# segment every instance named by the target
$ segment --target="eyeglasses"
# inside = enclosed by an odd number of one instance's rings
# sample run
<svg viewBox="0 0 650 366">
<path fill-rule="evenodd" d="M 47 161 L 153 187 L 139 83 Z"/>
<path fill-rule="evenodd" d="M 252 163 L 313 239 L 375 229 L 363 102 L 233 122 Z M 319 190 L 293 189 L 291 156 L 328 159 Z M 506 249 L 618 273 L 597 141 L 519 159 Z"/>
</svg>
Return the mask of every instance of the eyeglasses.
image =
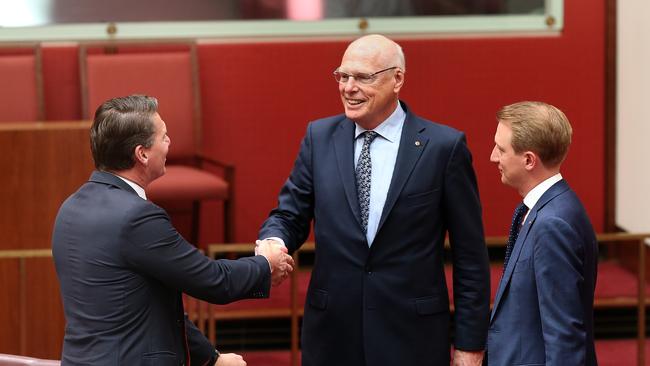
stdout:
<svg viewBox="0 0 650 366">
<path fill-rule="evenodd" d="M 336 70 L 333 73 L 335 80 L 340 83 L 347 83 L 351 77 L 352 78 L 361 84 L 371 84 L 377 79 L 377 75 L 390 70 L 394 69 L 398 69 L 398 67 L 394 66 L 369 74 L 364 73 L 350 74 Z"/>
</svg>

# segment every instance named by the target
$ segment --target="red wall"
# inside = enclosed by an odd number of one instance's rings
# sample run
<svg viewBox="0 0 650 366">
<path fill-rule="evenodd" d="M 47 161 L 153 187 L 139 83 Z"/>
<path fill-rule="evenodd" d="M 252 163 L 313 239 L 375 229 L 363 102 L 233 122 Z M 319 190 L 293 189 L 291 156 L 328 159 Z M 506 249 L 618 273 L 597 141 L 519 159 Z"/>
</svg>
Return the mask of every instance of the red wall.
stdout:
<svg viewBox="0 0 650 366">
<path fill-rule="evenodd" d="M 574 0 L 565 2 L 565 29 L 559 36 L 478 37 L 415 39 L 399 39 L 407 58 L 406 84 L 401 95 L 415 113 L 426 118 L 448 124 L 466 132 L 479 182 L 487 235 L 506 235 L 513 207 L 520 199 L 513 190 L 501 185 L 496 167 L 489 162 L 496 125 L 494 113 L 503 105 L 522 100 L 542 100 L 557 106 L 567 114 L 574 128 L 574 142 L 562 172 L 584 202 L 597 231 L 603 231 L 605 214 L 604 157 L 604 1 Z M 277 194 L 291 168 L 308 121 L 342 112 L 337 87 L 330 73 L 339 65 L 341 56 L 349 40 L 339 41 L 321 41 L 201 44 L 199 50 L 204 128 L 204 147 L 208 155 L 233 163 L 236 167 L 236 239 L 240 242 L 253 242 L 259 226 L 276 203 Z M 44 54 L 47 117 L 54 120 L 80 118 L 80 110 L 76 47 L 46 47 Z M 221 228 L 207 223 L 218 222 L 215 205 L 208 205 L 202 232 L 202 243 L 220 241 Z"/>
</svg>

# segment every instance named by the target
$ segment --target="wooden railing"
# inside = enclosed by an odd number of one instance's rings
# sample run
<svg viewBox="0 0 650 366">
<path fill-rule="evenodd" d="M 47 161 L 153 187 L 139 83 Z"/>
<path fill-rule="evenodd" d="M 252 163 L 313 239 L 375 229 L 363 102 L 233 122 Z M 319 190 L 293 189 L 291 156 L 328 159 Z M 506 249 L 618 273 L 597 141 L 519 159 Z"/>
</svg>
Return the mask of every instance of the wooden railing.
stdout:
<svg viewBox="0 0 650 366">
<path fill-rule="evenodd" d="M 298 282 L 299 269 L 290 274 L 290 294 L 289 305 L 287 309 L 259 309 L 243 311 L 229 311 L 227 315 L 220 315 L 213 309 L 213 305 L 200 301 L 194 301 L 188 310 L 201 329 L 206 333 L 213 343 L 216 339 L 216 329 L 215 324 L 217 319 L 276 317 L 290 317 L 291 325 L 291 365 L 298 365 L 299 355 L 299 321 L 303 311 L 298 296 Z M 650 245 L 650 233 L 612 233 L 597 235 L 598 243 L 610 243 L 630 245 L 636 245 L 638 249 L 638 260 L 637 273 L 638 285 L 636 302 L 637 310 L 637 353 L 638 365 L 645 365 L 646 306 L 647 300 L 645 295 L 646 281 L 646 245 Z M 18 260 L 18 299 L 19 328 L 17 334 L 20 346 L 17 353 L 26 354 L 28 347 L 28 335 L 27 328 L 31 329 L 39 325 L 30 324 L 31 315 L 27 313 L 28 303 L 27 288 L 26 261 L 37 258 L 51 258 L 51 249 L 33 249 L 31 250 L 0 250 L 0 261 L 7 260 Z M 254 249 L 254 244 L 213 244 L 208 247 L 207 255 L 213 258 L 218 257 L 236 257 L 252 254 Z M 487 247 L 503 247 L 507 237 L 487 237 L 486 241 Z M 306 243 L 294 256 L 297 269 L 299 266 L 299 253 L 314 252 L 314 243 Z M 0 296 L 12 296 L 9 294 L 0 294 Z M 5 312 L 11 309 L 0 309 Z M 37 342 L 48 341 L 41 339 Z"/>
</svg>

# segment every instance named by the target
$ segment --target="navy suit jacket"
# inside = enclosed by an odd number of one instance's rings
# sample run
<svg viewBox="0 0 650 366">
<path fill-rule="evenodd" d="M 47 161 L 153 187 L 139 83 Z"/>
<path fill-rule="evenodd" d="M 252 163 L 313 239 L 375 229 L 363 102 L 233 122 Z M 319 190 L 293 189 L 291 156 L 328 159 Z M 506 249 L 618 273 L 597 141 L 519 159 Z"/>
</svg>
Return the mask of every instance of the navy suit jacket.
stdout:
<svg viewBox="0 0 650 366">
<path fill-rule="evenodd" d="M 149 201 L 141 199 L 129 185 L 114 175 L 104 172 L 94 172 L 89 181 L 63 203 L 57 216 L 53 232 L 52 249 L 64 307 L 66 325 L 62 356 L 62 365 L 187 365 L 186 352 L 190 352 L 192 365 L 203 365 L 215 355 L 214 347 L 184 315 L 181 297 L 182 292 L 211 303 L 227 303 L 238 299 L 267 297 L 270 287 L 270 274 L 268 261 L 262 255 L 235 261 L 209 259 L 182 238 L 172 225 L 165 211 Z M 187 345 L 184 339 L 184 331 L 187 336 Z"/>
<path fill-rule="evenodd" d="M 593 229 L 584 208 L 578 198 L 565 181 L 561 180 L 548 189 L 531 210 L 521 230 L 497 292 L 492 312 L 488 338 L 488 365 L 596 365 L 593 328 L 593 302 L 597 271 L 597 243 Z"/>
<path fill-rule="evenodd" d="M 489 315 L 489 267 L 482 226 L 480 201 L 470 155 L 462 133 L 451 128 L 424 120 L 411 113 L 402 102 L 407 113 L 394 172 L 375 239 L 369 248 L 361 225 L 354 173 L 354 122 L 341 115 L 310 122 L 294 167 L 279 196 L 279 204 L 262 226 L 259 237 L 282 237 L 291 253 L 299 248 L 307 238 L 313 221 L 316 245 L 315 263 L 307 295 L 302 331 L 303 365 L 371 366 L 378 365 L 440 365 L 449 363 L 449 299 L 445 280 L 443 258 L 445 235 L 449 233 L 453 252 L 456 348 L 468 350 L 484 349 Z"/>
</svg>

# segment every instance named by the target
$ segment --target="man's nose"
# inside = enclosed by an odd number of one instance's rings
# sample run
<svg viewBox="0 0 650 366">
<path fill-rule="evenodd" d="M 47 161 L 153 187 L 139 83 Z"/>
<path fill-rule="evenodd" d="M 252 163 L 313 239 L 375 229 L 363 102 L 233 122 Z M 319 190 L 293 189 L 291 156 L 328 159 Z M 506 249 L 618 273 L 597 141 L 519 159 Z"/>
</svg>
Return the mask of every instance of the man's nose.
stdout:
<svg viewBox="0 0 650 366">
<path fill-rule="evenodd" d="M 352 77 L 350 77 L 344 84 L 344 90 L 347 92 L 349 92 L 357 90 L 357 84 L 356 80 Z"/>
<path fill-rule="evenodd" d="M 495 146 L 492 151 L 490 157 L 490 161 L 494 163 L 498 163 L 498 157 L 496 149 L 496 146 Z"/>
</svg>

